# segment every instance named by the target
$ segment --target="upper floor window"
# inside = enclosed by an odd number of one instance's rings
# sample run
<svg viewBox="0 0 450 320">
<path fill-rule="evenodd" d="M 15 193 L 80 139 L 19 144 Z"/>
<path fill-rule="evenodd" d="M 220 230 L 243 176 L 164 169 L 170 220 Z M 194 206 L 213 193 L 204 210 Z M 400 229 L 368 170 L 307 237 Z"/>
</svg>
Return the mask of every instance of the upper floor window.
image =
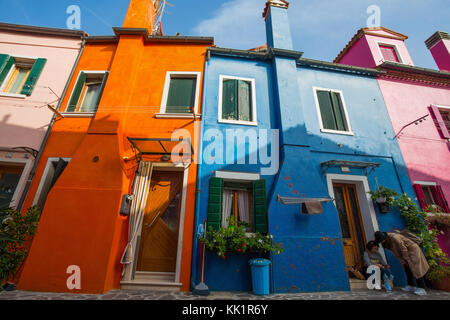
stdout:
<svg viewBox="0 0 450 320">
<path fill-rule="evenodd" d="M 427 182 L 415 181 L 413 186 L 421 209 L 425 209 L 428 206 L 438 206 L 443 212 L 450 213 L 449 205 L 445 197 L 442 187 L 434 182 Z"/>
<path fill-rule="evenodd" d="M 320 121 L 321 129 L 324 132 L 337 133 L 352 134 L 350 125 L 348 119 L 346 109 L 341 92 L 336 90 L 314 88 L 316 100 L 316 108 L 317 106 Z"/>
<path fill-rule="evenodd" d="M 431 114 L 434 122 L 437 128 L 442 139 L 450 139 L 450 107 L 446 106 L 442 106 L 432 105 L 430 107 Z"/>
<path fill-rule="evenodd" d="M 98 107 L 101 97 L 108 75 L 108 71 L 81 71 L 73 90 L 67 107 L 65 112 L 88 113 L 95 113 Z"/>
<path fill-rule="evenodd" d="M 161 108 L 161 113 L 172 114 L 188 114 L 197 113 L 198 107 L 200 80 L 200 72 L 168 72 L 166 78 L 165 86 Z"/>
<path fill-rule="evenodd" d="M 1 93 L 9 95 L 22 95 L 27 96 L 31 95 L 39 77 L 47 60 L 40 58 L 30 58 L 6 55 L 4 54 L 0 54 L 0 89 Z"/>
<path fill-rule="evenodd" d="M 395 46 L 389 45 L 379 44 L 379 47 L 384 60 L 387 61 L 393 62 L 397 62 L 397 63 L 401 62 L 397 51 Z"/>
<path fill-rule="evenodd" d="M 236 77 L 220 76 L 219 101 L 219 121 L 227 123 L 245 124 L 256 125 L 257 119 L 256 112 L 255 83 L 254 79 L 238 78 Z"/>
</svg>

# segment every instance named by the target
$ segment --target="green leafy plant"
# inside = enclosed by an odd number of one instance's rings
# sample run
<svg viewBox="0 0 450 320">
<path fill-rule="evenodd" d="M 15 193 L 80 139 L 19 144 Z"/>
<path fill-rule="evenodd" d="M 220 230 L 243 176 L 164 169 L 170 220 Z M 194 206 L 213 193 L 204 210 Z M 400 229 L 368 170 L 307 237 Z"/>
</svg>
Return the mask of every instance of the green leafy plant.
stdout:
<svg viewBox="0 0 450 320">
<path fill-rule="evenodd" d="M 199 237 L 199 241 L 204 244 L 206 248 L 226 260 L 226 255 L 233 252 L 240 253 L 246 253 L 253 252 L 263 254 L 265 253 L 280 254 L 285 251 L 280 244 L 273 243 L 273 236 L 269 234 L 253 233 L 245 233 L 249 226 L 246 222 L 236 222 L 234 216 L 227 219 L 229 223 L 229 227 L 226 228 L 222 227 L 215 231 L 212 227 L 209 227 L 205 234 L 204 238 Z"/>
<path fill-rule="evenodd" d="M 12 209 L 8 209 L 0 211 L 0 284 L 5 283 L 17 270 L 28 254 L 25 245 L 26 240 L 36 234 L 37 228 L 41 213 L 38 207 L 35 206 L 28 209 L 26 213 L 22 215 L 19 211 Z"/>
<path fill-rule="evenodd" d="M 406 228 L 422 239 L 421 247 L 430 267 L 427 277 L 430 280 L 439 281 L 444 277 L 450 275 L 450 260 L 440 247 L 438 243 L 437 235 L 439 231 L 427 222 L 427 213 L 420 210 L 410 197 L 406 194 L 403 194 L 393 201 L 393 205 L 399 210 L 406 223 Z"/>
<path fill-rule="evenodd" d="M 450 228 L 450 214 L 444 213 L 443 212 L 442 208 L 436 205 L 428 205 L 424 210 L 427 214 L 426 220 L 430 225 L 439 229 L 444 230 Z"/>
<path fill-rule="evenodd" d="M 377 191 L 372 191 L 372 190 L 368 192 L 371 196 L 374 201 L 378 201 L 378 199 L 385 199 L 385 202 L 391 205 L 395 202 L 395 197 L 399 195 L 397 192 L 391 189 L 380 186 Z"/>
</svg>

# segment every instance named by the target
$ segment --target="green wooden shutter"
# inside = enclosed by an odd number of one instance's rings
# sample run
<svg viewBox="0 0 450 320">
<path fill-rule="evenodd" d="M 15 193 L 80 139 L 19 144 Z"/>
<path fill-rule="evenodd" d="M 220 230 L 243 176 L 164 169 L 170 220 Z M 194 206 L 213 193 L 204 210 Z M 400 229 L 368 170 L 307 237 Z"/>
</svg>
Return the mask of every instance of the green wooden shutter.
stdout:
<svg viewBox="0 0 450 320">
<path fill-rule="evenodd" d="M 267 205 L 266 186 L 266 180 L 258 180 L 253 182 L 253 213 L 255 229 L 255 232 L 264 233 L 268 233 Z"/>
<path fill-rule="evenodd" d="M 238 102 L 237 89 L 238 81 L 231 79 L 224 79 L 222 87 L 222 119 L 227 120 L 238 120 L 237 107 Z"/>
<path fill-rule="evenodd" d="M 2 84 L 9 72 L 11 68 L 14 64 L 15 62 L 14 58 L 8 55 L 2 54 L 0 54 L 0 85 L 2 85 Z"/>
<path fill-rule="evenodd" d="M 247 121 L 252 121 L 252 89 L 251 82 L 239 80 L 238 85 L 238 120 Z"/>
<path fill-rule="evenodd" d="M 322 121 L 323 128 L 326 129 L 337 130 L 333 112 L 331 99 L 330 98 L 330 93 L 327 91 L 317 91 L 317 96 L 319 104 Z"/>
<path fill-rule="evenodd" d="M 337 129 L 338 130 L 342 131 L 346 131 L 348 130 L 346 121 L 343 107 L 341 98 L 339 93 L 335 92 L 330 92 L 332 101 L 335 118 Z"/>
<path fill-rule="evenodd" d="M 222 178 L 211 177 L 209 184 L 209 197 L 208 202 L 207 221 L 208 229 L 210 225 L 214 230 L 218 230 L 221 226 L 222 214 L 223 190 L 224 182 Z"/>
<path fill-rule="evenodd" d="M 195 103 L 196 78 L 172 78 L 170 82 L 168 97 L 166 105 L 166 113 L 191 113 Z"/>
<path fill-rule="evenodd" d="M 105 72 L 102 82 L 98 97 L 95 105 L 95 109 L 94 112 L 96 111 L 99 105 L 104 89 L 106 85 L 107 79 L 109 75 L 109 71 Z"/>
<path fill-rule="evenodd" d="M 78 79 L 76 83 L 72 92 L 72 95 L 70 99 L 68 107 L 66 108 L 66 112 L 74 112 L 75 110 L 86 80 L 86 73 L 85 73 L 81 71 Z"/>
<path fill-rule="evenodd" d="M 31 95 L 38 80 L 46 63 L 47 59 L 43 58 L 38 58 L 35 62 L 25 83 L 22 89 L 21 94 L 29 96 Z"/>
</svg>

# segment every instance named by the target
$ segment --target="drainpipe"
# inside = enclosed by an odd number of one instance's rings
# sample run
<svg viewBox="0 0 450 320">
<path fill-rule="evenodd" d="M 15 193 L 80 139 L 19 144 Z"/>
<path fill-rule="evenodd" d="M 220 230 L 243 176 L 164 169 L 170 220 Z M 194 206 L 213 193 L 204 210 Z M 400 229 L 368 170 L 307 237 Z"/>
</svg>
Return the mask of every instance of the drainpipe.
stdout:
<svg viewBox="0 0 450 320">
<path fill-rule="evenodd" d="M 204 130 L 203 121 L 205 115 L 206 89 L 206 75 L 207 69 L 208 57 L 205 64 L 203 79 L 203 87 L 202 110 L 202 118 L 200 122 L 200 133 L 198 149 L 198 157 L 199 163 L 198 165 L 197 176 L 196 195 L 195 212 L 193 242 L 192 258 L 191 279 L 191 289 L 192 291 L 197 282 L 197 263 L 198 265 L 197 252 L 198 248 L 197 229 L 199 224 L 200 206 L 200 196 L 202 185 L 201 186 L 202 166 L 202 149 L 203 147 L 202 138 Z"/>
<path fill-rule="evenodd" d="M 17 211 L 21 211 L 33 179 L 36 173 L 37 167 L 41 158 L 42 154 L 47 142 L 53 126 L 56 120 L 56 114 L 54 114 L 48 128 L 45 136 L 41 145 L 37 156 L 35 160 L 31 171 L 17 207 Z M 85 46 L 85 38 L 82 39 L 81 47 L 69 77 L 67 81 L 56 109 L 59 111 L 63 100 L 66 94 L 71 80 L 74 74 L 77 67 Z"/>
</svg>

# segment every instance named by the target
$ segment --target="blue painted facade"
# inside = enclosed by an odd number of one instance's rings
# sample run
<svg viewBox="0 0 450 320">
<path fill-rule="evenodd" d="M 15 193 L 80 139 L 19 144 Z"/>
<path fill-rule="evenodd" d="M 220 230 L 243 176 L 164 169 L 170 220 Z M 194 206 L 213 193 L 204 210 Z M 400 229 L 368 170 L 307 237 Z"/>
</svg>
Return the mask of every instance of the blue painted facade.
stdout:
<svg viewBox="0 0 450 320">
<path fill-rule="evenodd" d="M 279 129 L 280 146 L 279 150 L 280 164 L 279 171 L 274 175 L 261 175 L 267 184 L 269 232 L 274 235 L 274 241 L 283 245 L 285 251 L 282 255 L 272 256 L 271 285 L 272 292 L 297 292 L 349 290 L 349 283 L 344 258 L 341 229 L 337 210 L 333 202 L 323 203 L 324 213 L 317 215 L 302 215 L 300 205 L 284 205 L 277 201 L 277 195 L 290 197 L 322 198 L 331 196 L 332 183 L 346 182 L 357 185 L 359 203 L 367 240 L 373 239 L 373 232 L 377 230 L 387 231 L 404 227 L 404 222 L 399 213 L 394 211 L 381 215 L 367 196 L 368 188 L 375 191 L 380 185 L 415 196 L 410 181 L 386 108 L 373 71 L 330 64 L 299 58 L 300 53 L 293 51 L 286 8 L 272 7 L 266 21 L 266 29 L 269 48 L 266 54 L 213 50 L 206 64 L 202 120 L 202 153 L 213 141 L 210 129 L 225 138 L 227 129 Z M 225 124 L 218 121 L 219 85 L 221 75 L 255 79 L 257 118 L 257 126 Z M 205 281 L 212 291 L 251 291 L 250 269 L 247 263 L 251 256 L 232 254 L 225 260 L 208 253 L 206 257 Z M 199 165 L 198 190 L 195 228 L 207 218 L 209 179 L 219 171 L 259 173 L 263 165 L 249 164 L 248 156 L 257 152 L 246 143 L 236 147 L 239 159 L 246 158 L 246 164 L 209 164 L 205 162 Z M 314 92 L 314 87 L 340 91 L 352 131 L 352 135 L 322 132 Z M 340 167 L 325 168 L 320 164 L 332 160 L 338 160 L 379 163 L 379 167 L 374 170 L 351 167 L 349 172 L 343 172 Z M 405 278 L 399 262 L 388 252 L 387 259 L 393 267 L 396 285 L 405 285 Z M 194 239 L 192 286 L 200 281 L 200 270 L 197 239 Z"/>
</svg>

